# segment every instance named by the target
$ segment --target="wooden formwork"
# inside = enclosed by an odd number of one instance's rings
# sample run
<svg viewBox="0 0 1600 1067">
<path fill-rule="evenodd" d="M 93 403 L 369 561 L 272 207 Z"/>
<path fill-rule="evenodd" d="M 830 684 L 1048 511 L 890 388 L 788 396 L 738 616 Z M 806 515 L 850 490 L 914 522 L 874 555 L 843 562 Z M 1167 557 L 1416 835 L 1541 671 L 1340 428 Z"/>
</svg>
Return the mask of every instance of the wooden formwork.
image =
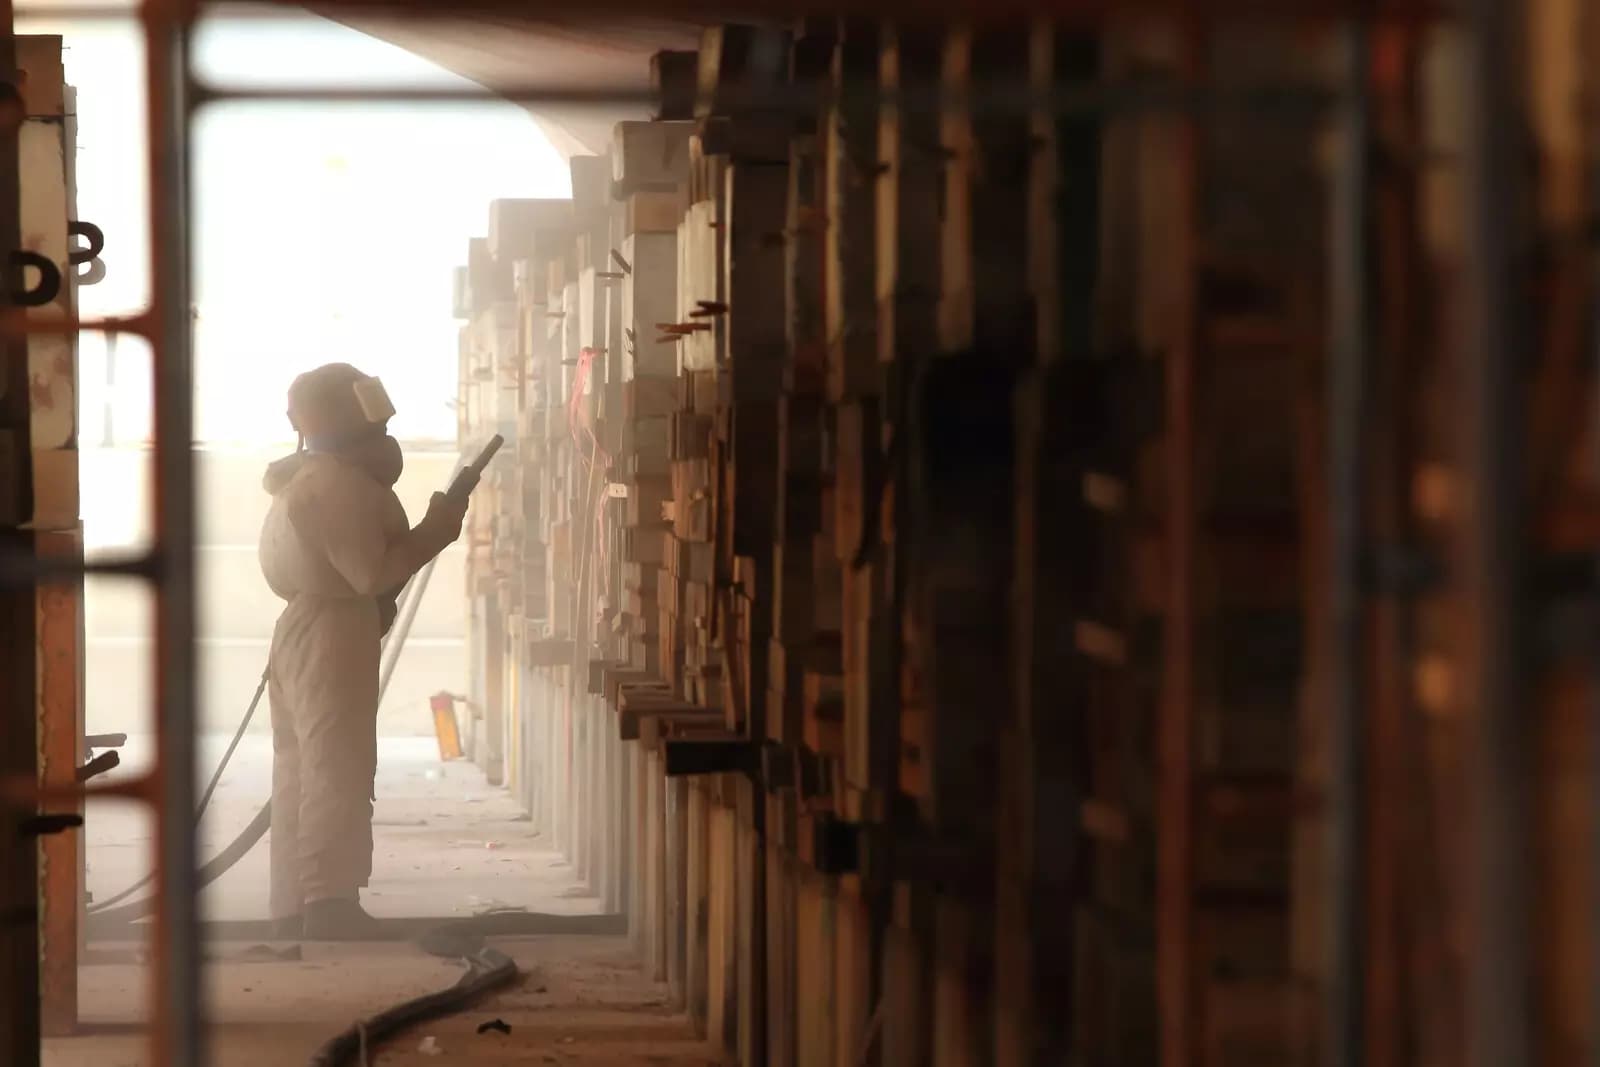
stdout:
<svg viewBox="0 0 1600 1067">
<path fill-rule="evenodd" d="M 1448 95 L 1431 86 L 1455 56 L 1450 39 L 1385 25 L 1354 36 L 1233 26 L 939 28 L 813 17 L 788 26 L 708 28 L 698 55 L 660 64 L 667 118 L 619 125 L 608 157 L 575 161 L 572 216 L 518 259 L 520 529 L 523 631 L 509 648 L 538 679 L 524 701 L 533 815 L 609 907 L 626 911 L 640 962 L 732 1061 L 778 1065 L 1311 1063 L 1335 1040 L 1330 1005 L 1354 988 L 1371 1058 L 1387 1064 L 1457 1063 L 1472 961 L 1458 949 L 1471 914 L 1453 888 L 1472 843 L 1448 812 L 1469 779 L 1458 625 L 1463 593 L 1428 568 L 1463 541 L 1451 384 L 1459 196 Z M 1583 1004 L 1586 877 L 1559 854 L 1576 836 L 1592 766 L 1576 736 L 1590 678 L 1568 665 L 1540 676 L 1536 763 L 1554 784 L 1527 816 L 1553 909 L 1535 922 L 1542 1028 L 1561 1062 L 1594 1042 Z M 1535 457 L 1547 472 L 1529 541 L 1549 560 L 1590 551 L 1589 478 L 1576 459 L 1592 383 L 1577 340 L 1589 265 L 1555 254 L 1541 278 L 1563 316 L 1535 382 Z M 1375 262 L 1372 375 L 1359 574 L 1336 568 L 1331 373 L 1353 348 L 1339 326 L 1351 262 Z M 1329 843 L 1352 824 L 1327 737 L 1350 654 L 1330 622 L 1334 576 L 1362 583 L 1358 724 L 1371 760 L 1357 853 L 1335 860 Z M 1574 227 L 1585 157 L 1574 131 L 1578 76 L 1569 63 L 1535 76 L 1544 225 Z M 1372 50 L 1366 134 L 1390 153 L 1358 177 L 1372 214 L 1351 224 L 1339 110 L 1349 41 Z M 1054 100 L 1148 84 L 1223 93 L 1221 104 L 1055 107 Z M 1225 103 L 1263 92 L 1316 105 L 1294 121 Z M 763 89 L 828 89 L 816 110 L 763 105 Z M 1357 946 L 1335 952 L 1326 918 L 1355 900 Z M 1533 22 L 1550 41 L 1576 8 L 1547 0 Z M 1034 89 L 1027 107 L 984 106 L 991 88 Z"/>
</svg>

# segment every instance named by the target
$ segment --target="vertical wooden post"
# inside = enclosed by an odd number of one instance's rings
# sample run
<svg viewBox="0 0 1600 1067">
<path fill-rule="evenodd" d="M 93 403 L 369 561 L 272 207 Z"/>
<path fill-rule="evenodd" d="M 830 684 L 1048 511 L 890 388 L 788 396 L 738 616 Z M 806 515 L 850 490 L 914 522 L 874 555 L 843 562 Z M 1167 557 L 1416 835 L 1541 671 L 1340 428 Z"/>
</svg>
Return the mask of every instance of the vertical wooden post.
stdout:
<svg viewBox="0 0 1600 1067">
<path fill-rule="evenodd" d="M 940 144 L 941 115 L 936 107 L 904 107 L 888 98 L 879 106 L 876 203 L 876 280 L 878 356 L 887 383 L 881 417 L 886 438 L 905 442 L 915 425 L 909 409 L 917 366 L 939 347 L 943 188 L 947 163 Z M 931 885 L 905 871 L 879 871 L 875 877 L 895 879 L 881 890 L 890 900 L 881 917 L 883 946 L 877 1010 L 881 1013 L 880 1062 L 886 1067 L 922 1067 L 932 1061 L 934 929 Z M 873 665 L 888 674 L 884 735 L 874 734 L 888 759 L 888 792 L 918 796 L 919 786 L 906 773 L 923 755 L 908 724 L 918 721 L 920 709 L 905 690 L 906 657 L 903 618 L 911 559 L 903 527 L 915 495 L 907 477 L 912 449 L 903 447 L 880 474 L 890 487 L 879 509 L 884 544 L 870 564 L 888 635 L 883 641 L 886 663 Z M 886 24 L 881 30 L 878 82 L 885 92 L 928 93 L 940 85 L 944 32 L 932 27 Z M 888 806 L 893 834 L 910 832 L 893 801 Z"/>
<path fill-rule="evenodd" d="M 1192 962 L 1195 933 L 1192 925 L 1193 867 L 1194 663 L 1196 514 L 1194 495 L 1196 322 L 1194 288 L 1200 173 L 1197 138 L 1192 127 L 1185 124 L 1176 163 L 1182 169 L 1175 231 L 1170 236 L 1169 253 L 1177 284 L 1166 363 L 1166 390 L 1164 502 L 1166 584 L 1160 707 L 1157 748 L 1157 991 L 1161 1023 L 1161 1062 L 1164 1067 L 1194 1067 L 1196 1048 Z M 1189 88 L 1202 82 L 1204 45 L 1195 28 L 1189 25 L 1182 44 L 1184 83 Z"/>
<path fill-rule="evenodd" d="M 1458 89 L 1467 101 L 1463 163 L 1466 247 L 1460 306 L 1463 313 L 1460 440 L 1462 505 L 1456 539 L 1464 607 L 1458 621 L 1468 739 L 1467 765 L 1474 790 L 1468 874 L 1468 1064 L 1483 1065 L 1528 1062 L 1534 1047 L 1529 985 L 1531 733 L 1526 707 L 1529 680 L 1526 573 L 1529 519 L 1524 452 L 1526 426 L 1524 357 L 1529 342 L 1530 310 L 1521 281 L 1527 247 L 1522 210 L 1528 142 L 1524 125 L 1525 5 L 1475 0 L 1464 8 L 1467 58 Z"/>
<path fill-rule="evenodd" d="M 73 788 L 84 738 L 82 674 L 83 664 L 81 581 L 40 588 L 38 598 L 38 711 L 41 784 L 58 789 Z M 78 954 L 84 891 L 81 879 L 83 835 L 79 830 L 49 836 L 42 841 L 39 898 L 43 909 L 42 978 L 43 1031 L 49 1036 L 71 1034 L 78 1022 Z M 35 541 L 41 556 L 65 560 L 82 558 L 81 536 L 77 531 L 39 533 Z M 81 806 L 56 805 L 51 810 L 81 813 Z"/>
<path fill-rule="evenodd" d="M 25 36 L 16 41 L 16 66 L 26 73 L 23 100 L 26 116 L 17 153 L 20 176 L 20 220 L 28 235 L 28 248 L 58 264 L 63 275 L 57 295 L 47 305 L 24 312 L 29 318 L 58 320 L 75 314 L 76 289 L 69 260 L 68 220 L 73 208 L 73 111 L 62 65 L 63 40 L 58 36 Z M 35 335 L 25 341 L 31 382 L 26 399 L 32 406 L 27 443 L 33 475 L 32 543 L 40 556 L 71 563 L 82 559 L 77 440 L 77 378 L 74 337 Z M 37 591 L 35 729 L 40 783 L 71 790 L 83 755 L 81 578 L 42 586 Z M 83 833 L 70 830 L 38 839 L 43 1031 L 49 1036 L 70 1033 L 77 1025 L 79 922 L 83 903 Z M 51 812 L 82 814 L 82 804 L 52 803 Z"/>
<path fill-rule="evenodd" d="M 691 943 L 687 895 L 689 812 L 689 782 L 681 776 L 667 781 L 667 814 L 666 837 L 667 861 L 667 977 L 669 989 L 669 1002 L 675 1009 L 684 1010 L 687 1006 L 688 955 Z"/>
<path fill-rule="evenodd" d="M 1116 394 L 1107 387 L 1109 360 L 1090 358 L 1087 306 L 1098 265 L 1099 124 L 1093 119 L 1059 118 L 1047 109 L 1033 120 L 1037 148 L 1030 185 L 1030 286 L 1038 305 L 1041 364 L 1018 383 L 1013 614 L 1014 713 L 1002 735 L 996 876 L 996 1064 L 1013 1065 L 1065 1062 L 1074 1055 L 1079 907 L 1086 846 L 1078 813 L 1083 810 L 1091 704 L 1106 685 L 1096 685 L 1097 666 L 1076 649 L 1074 618 L 1120 629 L 1122 622 L 1107 611 L 1119 598 L 1105 591 L 1127 582 L 1127 570 L 1115 566 L 1107 544 L 1122 530 L 1090 501 L 1084 485 L 1096 477 L 1127 485 L 1133 470 L 1129 450 L 1114 448 L 1127 434 L 1128 411 L 1114 415 Z M 1098 64 L 1096 42 L 1044 26 L 1031 35 L 1030 83 L 1041 90 L 1093 80 Z"/>
<path fill-rule="evenodd" d="M 702 1036 L 710 1040 L 710 969 L 713 965 L 709 948 L 710 815 L 706 788 L 702 780 L 694 780 L 689 787 L 685 891 L 687 937 L 686 983 L 689 1012 Z"/>
</svg>

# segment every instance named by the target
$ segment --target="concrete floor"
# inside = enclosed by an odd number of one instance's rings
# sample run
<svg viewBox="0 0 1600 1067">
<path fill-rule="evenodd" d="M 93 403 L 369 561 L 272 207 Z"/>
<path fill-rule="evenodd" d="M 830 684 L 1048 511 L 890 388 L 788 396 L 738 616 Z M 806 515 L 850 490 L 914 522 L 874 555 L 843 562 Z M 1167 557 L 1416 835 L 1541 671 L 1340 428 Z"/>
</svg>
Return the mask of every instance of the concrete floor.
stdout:
<svg viewBox="0 0 1600 1067">
<path fill-rule="evenodd" d="M 499 903 L 559 914 L 594 914 L 597 902 L 575 883 L 571 870 L 541 840 L 504 791 L 487 786 L 476 766 L 464 761 L 440 764 L 433 738 L 381 738 L 374 823 L 374 870 L 365 903 L 374 914 L 385 916 L 465 915 Z M 140 878 L 149 868 L 154 826 L 147 810 L 119 802 L 94 807 L 87 818 L 87 884 L 93 906 Z M 270 794 L 271 738 L 246 736 L 227 769 L 201 827 L 200 852 L 203 860 L 216 854 L 247 825 Z M 203 916 L 211 920 L 267 918 L 268 850 L 266 840 L 201 895 Z M 149 739 L 130 737 L 118 775 L 133 774 L 149 765 Z M 202 790 L 229 738 L 216 736 L 202 744 Z"/>
<path fill-rule="evenodd" d="M 519 982 L 461 1015 L 422 1026 L 375 1052 L 371 1064 L 565 1064 L 697 1067 L 722 1062 L 667 1005 L 664 986 L 646 980 L 622 937 L 552 936 L 493 940 L 520 964 Z M 597 902 L 561 859 L 546 848 L 501 790 L 490 788 L 469 763 L 439 764 L 432 741 L 387 738 L 381 743 L 375 865 L 369 908 L 386 916 L 466 916 L 490 906 L 569 914 L 594 914 Z M 213 1045 L 210 1063 L 226 1067 L 302 1064 L 323 1041 L 355 1020 L 453 983 L 460 968 L 407 945 L 304 945 L 299 960 L 277 960 L 242 942 L 213 944 L 206 976 Z M 93 945 L 80 974 L 80 1035 L 46 1041 L 46 1067 L 148 1067 L 143 1030 L 148 990 L 143 947 L 135 933 L 125 941 Z M 136 809 L 91 813 L 88 835 L 91 891 L 101 900 L 145 870 L 149 820 Z M 270 773 L 270 752 L 263 743 L 246 741 L 220 790 L 202 836 L 202 855 L 210 855 L 253 815 Z M 265 917 L 265 842 L 203 896 L 203 910 L 210 919 Z M 498 1017 L 512 1026 L 511 1035 L 476 1033 L 477 1024 Z M 442 1054 L 429 1056 L 418 1050 L 425 1036 L 433 1036 Z M 128 749 L 131 768 L 142 762 L 138 742 Z"/>
</svg>

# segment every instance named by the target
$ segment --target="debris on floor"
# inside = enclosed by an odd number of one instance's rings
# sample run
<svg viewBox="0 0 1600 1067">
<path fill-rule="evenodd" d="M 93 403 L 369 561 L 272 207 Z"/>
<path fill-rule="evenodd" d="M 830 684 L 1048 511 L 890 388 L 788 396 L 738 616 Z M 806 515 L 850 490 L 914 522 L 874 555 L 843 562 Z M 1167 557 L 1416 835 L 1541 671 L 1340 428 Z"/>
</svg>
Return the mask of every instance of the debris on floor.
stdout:
<svg viewBox="0 0 1600 1067">
<path fill-rule="evenodd" d="M 480 1035 L 493 1031 L 508 1035 L 512 1032 L 512 1027 L 502 1019 L 497 1018 L 480 1024 L 477 1028 L 477 1033 Z"/>
<path fill-rule="evenodd" d="M 232 955 L 216 954 L 212 958 L 216 960 L 226 960 L 232 962 L 301 962 L 303 958 L 302 947 L 297 944 L 279 948 L 264 944 L 258 944 Z"/>
</svg>

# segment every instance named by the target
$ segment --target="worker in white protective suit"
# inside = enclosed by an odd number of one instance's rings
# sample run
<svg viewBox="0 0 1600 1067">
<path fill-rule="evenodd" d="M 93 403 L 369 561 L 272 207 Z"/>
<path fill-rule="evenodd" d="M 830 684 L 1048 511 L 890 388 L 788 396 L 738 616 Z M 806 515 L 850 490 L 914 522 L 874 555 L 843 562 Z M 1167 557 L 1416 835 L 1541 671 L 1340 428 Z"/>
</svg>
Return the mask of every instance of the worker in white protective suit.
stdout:
<svg viewBox="0 0 1600 1067">
<path fill-rule="evenodd" d="M 287 603 L 273 631 L 268 686 L 274 740 L 270 907 L 279 936 L 339 940 L 375 936 L 379 925 L 360 905 L 359 891 L 367 885 L 371 869 L 380 643 L 394 617 L 396 597 L 407 579 L 460 535 L 466 500 L 435 493 L 421 522 L 412 528 L 393 488 L 404 466 L 400 446 L 386 431 L 393 409 L 380 382 L 345 364 L 329 364 L 298 377 L 289 390 L 288 415 L 302 442 L 296 453 L 269 466 L 264 485 L 273 498 L 260 541 L 260 562 L 269 587 Z"/>
</svg>

